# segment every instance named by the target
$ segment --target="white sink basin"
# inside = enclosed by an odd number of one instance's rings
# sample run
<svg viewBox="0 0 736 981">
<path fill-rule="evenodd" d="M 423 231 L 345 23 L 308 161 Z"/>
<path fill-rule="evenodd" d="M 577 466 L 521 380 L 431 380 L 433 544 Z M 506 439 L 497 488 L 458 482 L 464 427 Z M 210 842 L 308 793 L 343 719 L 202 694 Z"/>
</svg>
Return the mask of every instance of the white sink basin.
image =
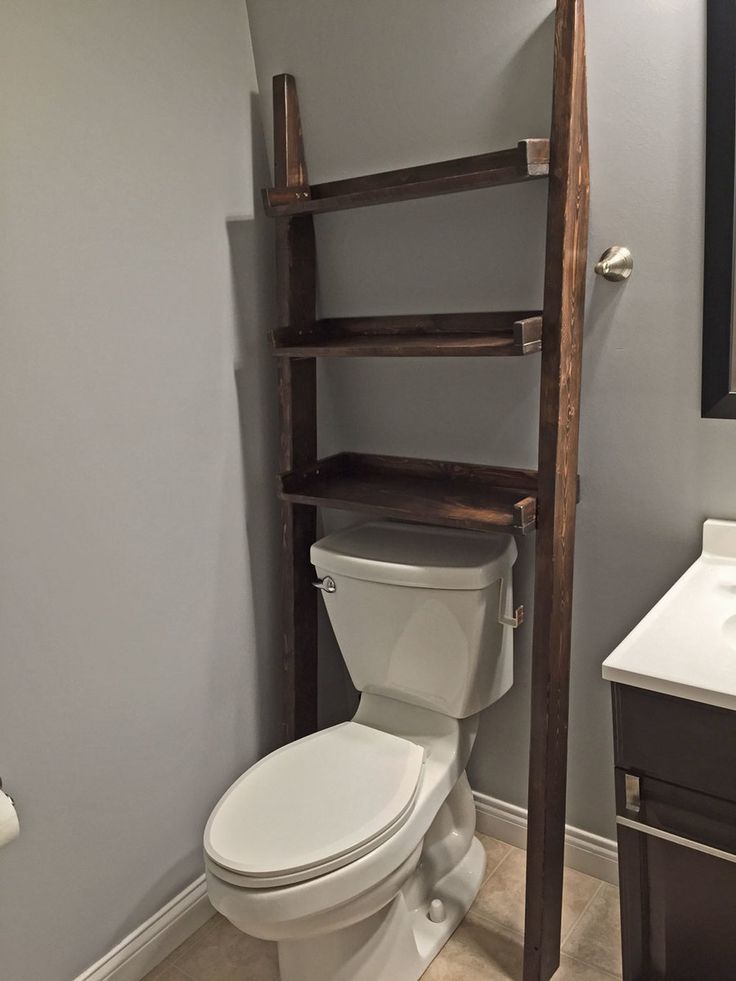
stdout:
<svg viewBox="0 0 736 981">
<path fill-rule="evenodd" d="M 699 558 L 603 663 L 603 677 L 607 680 L 736 710 L 736 521 L 707 520 L 704 525 L 703 552 Z"/>
</svg>

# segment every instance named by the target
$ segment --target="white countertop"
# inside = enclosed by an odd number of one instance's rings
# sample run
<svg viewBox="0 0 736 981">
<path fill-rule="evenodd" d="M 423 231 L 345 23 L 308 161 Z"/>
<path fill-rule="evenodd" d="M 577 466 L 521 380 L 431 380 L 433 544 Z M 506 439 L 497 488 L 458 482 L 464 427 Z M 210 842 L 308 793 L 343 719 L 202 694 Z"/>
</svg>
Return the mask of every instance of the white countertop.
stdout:
<svg viewBox="0 0 736 981">
<path fill-rule="evenodd" d="M 711 519 L 705 522 L 702 555 L 675 584 L 603 663 L 603 677 L 607 680 L 736 710 L 736 523 Z"/>
</svg>

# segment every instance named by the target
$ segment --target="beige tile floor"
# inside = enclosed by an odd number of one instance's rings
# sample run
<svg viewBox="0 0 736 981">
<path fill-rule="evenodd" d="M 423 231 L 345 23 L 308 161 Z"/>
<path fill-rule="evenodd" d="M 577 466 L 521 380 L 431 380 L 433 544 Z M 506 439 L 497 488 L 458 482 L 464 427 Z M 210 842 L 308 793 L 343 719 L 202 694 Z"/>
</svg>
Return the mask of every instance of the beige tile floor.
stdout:
<svg viewBox="0 0 736 981">
<path fill-rule="evenodd" d="M 463 922 L 424 975 L 423 981 L 512 981 L 521 977 L 525 852 L 506 844 L 479 834 L 488 856 L 487 876 L 476 900 Z M 562 926 L 562 959 L 554 981 L 607 981 L 621 976 L 618 892 L 614 886 L 566 868 Z M 143 981 L 279 981 L 275 944 L 246 937 L 217 914 Z"/>
</svg>

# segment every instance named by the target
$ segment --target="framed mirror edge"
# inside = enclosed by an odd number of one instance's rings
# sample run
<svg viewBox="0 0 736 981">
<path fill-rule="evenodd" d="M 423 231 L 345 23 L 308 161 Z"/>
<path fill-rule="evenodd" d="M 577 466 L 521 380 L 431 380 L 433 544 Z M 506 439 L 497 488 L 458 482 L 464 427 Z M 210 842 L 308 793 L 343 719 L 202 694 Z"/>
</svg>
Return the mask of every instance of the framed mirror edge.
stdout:
<svg viewBox="0 0 736 981">
<path fill-rule="evenodd" d="M 736 419 L 736 309 L 734 265 L 734 207 L 736 174 L 736 0 L 707 0 L 707 93 L 704 300 L 702 374 L 702 417 Z"/>
</svg>

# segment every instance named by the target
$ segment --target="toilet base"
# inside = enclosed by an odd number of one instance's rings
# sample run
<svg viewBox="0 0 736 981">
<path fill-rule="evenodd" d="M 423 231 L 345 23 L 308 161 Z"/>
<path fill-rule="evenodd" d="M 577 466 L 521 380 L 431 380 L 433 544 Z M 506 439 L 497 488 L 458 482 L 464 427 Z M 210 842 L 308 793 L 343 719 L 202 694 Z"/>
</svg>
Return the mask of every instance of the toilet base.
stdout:
<svg viewBox="0 0 736 981">
<path fill-rule="evenodd" d="M 335 933 L 299 941 L 285 941 L 278 944 L 281 981 L 418 981 L 459 924 L 472 904 L 482 883 L 485 867 L 485 852 L 479 841 L 474 839 L 470 849 L 455 869 L 436 885 L 432 895 L 444 904 L 445 918 L 440 924 L 429 920 L 429 902 L 415 909 L 409 908 L 404 890 L 386 907 L 367 919 Z"/>
<path fill-rule="evenodd" d="M 483 881 L 486 859 L 484 848 L 473 836 L 475 816 L 467 778 L 463 775 L 427 833 L 419 866 L 390 903 L 368 918 L 333 932 L 296 940 L 281 941 L 278 945 L 281 981 L 417 981 L 454 931 L 472 904 Z M 445 917 L 440 922 L 434 922 L 428 917 L 432 900 L 441 900 Z"/>
</svg>

